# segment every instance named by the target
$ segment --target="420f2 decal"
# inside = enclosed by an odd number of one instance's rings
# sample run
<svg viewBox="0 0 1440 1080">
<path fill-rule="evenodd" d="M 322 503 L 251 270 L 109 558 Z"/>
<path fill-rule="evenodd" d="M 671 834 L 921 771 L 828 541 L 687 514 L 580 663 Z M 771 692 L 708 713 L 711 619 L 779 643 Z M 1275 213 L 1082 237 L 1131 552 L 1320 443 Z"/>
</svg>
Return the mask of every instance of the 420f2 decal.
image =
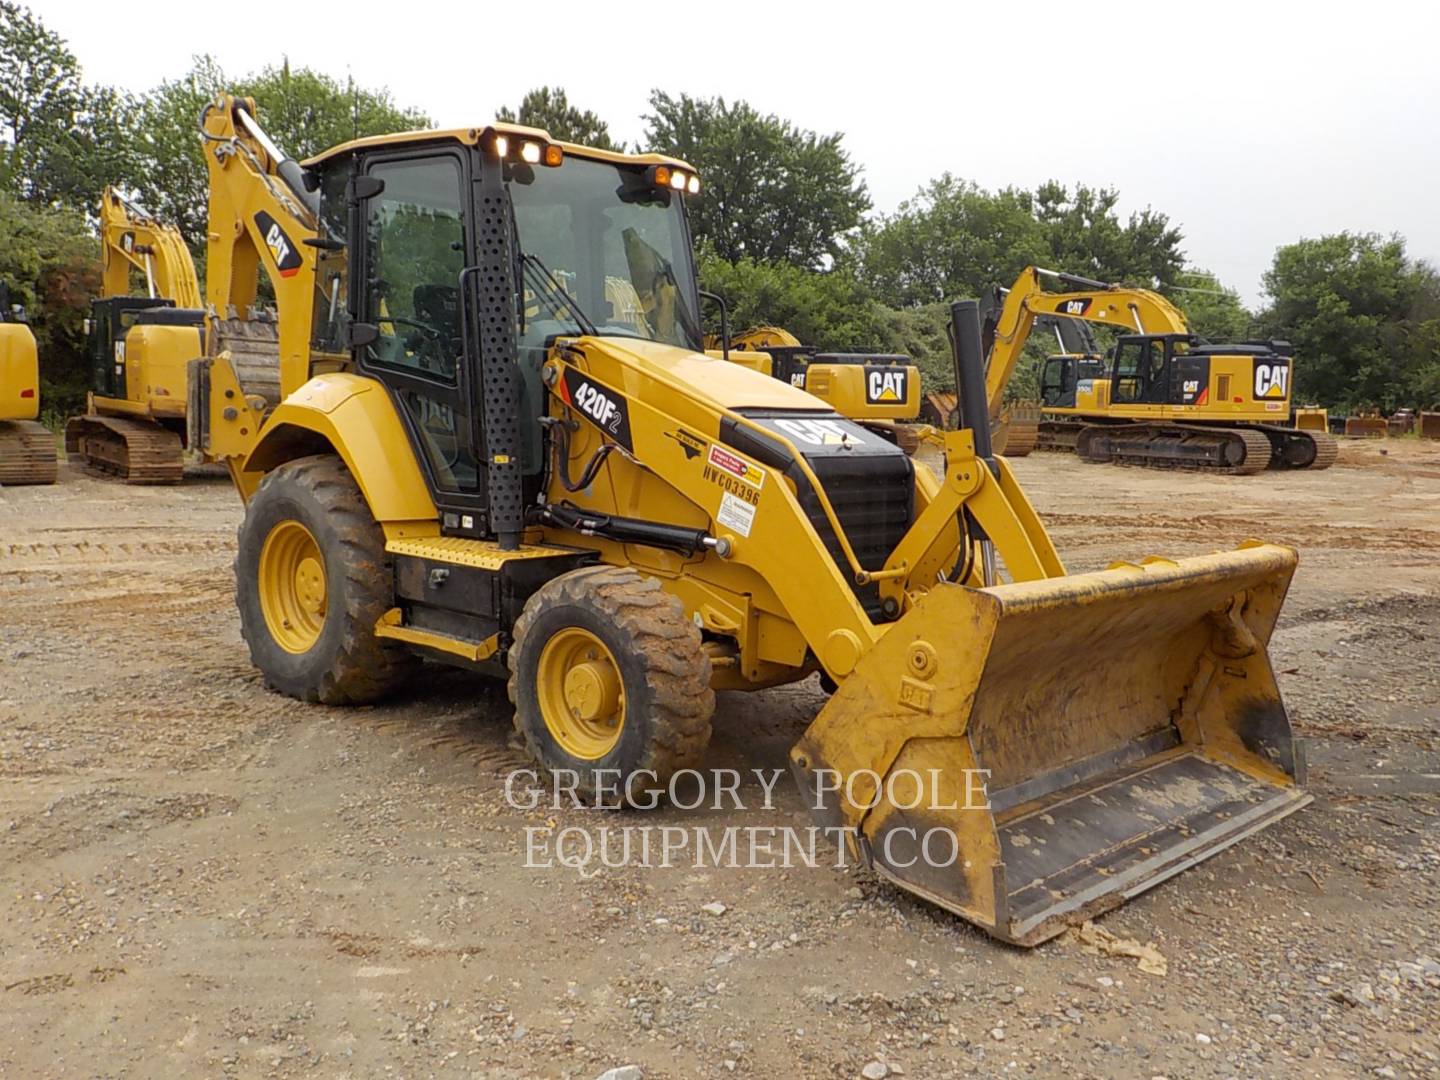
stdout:
<svg viewBox="0 0 1440 1080">
<path fill-rule="evenodd" d="M 622 395 L 573 368 L 566 368 L 560 387 L 562 399 L 627 450 L 633 450 L 628 404 Z"/>
</svg>

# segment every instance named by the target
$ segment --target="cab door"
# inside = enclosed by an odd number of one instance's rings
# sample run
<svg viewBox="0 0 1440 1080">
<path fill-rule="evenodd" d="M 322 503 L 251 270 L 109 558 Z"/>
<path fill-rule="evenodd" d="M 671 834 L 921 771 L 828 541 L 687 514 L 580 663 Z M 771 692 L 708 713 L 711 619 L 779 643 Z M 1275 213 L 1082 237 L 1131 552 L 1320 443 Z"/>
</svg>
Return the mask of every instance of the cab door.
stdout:
<svg viewBox="0 0 1440 1080">
<path fill-rule="evenodd" d="M 370 154 L 361 161 L 356 189 L 362 196 L 351 200 L 351 236 L 355 238 L 352 275 L 357 323 L 350 337 L 359 369 L 383 382 L 393 397 L 442 518 L 442 529 L 448 534 L 487 536 L 487 487 L 479 419 L 475 410 L 477 370 L 467 361 L 460 289 L 474 230 L 467 213 L 468 159 L 458 152 L 442 149 L 424 153 Z"/>
</svg>

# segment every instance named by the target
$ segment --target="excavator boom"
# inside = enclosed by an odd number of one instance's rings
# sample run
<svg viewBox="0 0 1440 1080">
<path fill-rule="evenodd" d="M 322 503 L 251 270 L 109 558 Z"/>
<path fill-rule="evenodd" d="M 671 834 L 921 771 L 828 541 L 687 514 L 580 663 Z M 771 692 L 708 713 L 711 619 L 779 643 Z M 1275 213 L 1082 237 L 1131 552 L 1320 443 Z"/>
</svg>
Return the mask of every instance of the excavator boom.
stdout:
<svg viewBox="0 0 1440 1080">
<path fill-rule="evenodd" d="M 201 292 L 194 263 L 182 236 L 176 228 L 160 221 L 124 197 L 116 189 L 107 186 L 101 197 L 100 220 L 103 295 L 109 297 L 132 296 L 131 277 L 134 272 L 144 277 L 147 297 L 170 299 L 178 308 L 197 309 L 202 305 Z"/>
</svg>

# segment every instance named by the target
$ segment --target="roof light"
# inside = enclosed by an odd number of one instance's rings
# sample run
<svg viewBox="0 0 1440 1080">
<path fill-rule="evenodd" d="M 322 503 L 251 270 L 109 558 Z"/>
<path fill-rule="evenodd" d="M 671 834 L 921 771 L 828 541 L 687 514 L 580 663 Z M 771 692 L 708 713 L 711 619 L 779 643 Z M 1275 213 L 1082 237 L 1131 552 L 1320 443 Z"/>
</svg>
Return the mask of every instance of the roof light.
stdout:
<svg viewBox="0 0 1440 1080">
<path fill-rule="evenodd" d="M 540 144 L 532 141 L 527 141 L 521 144 L 520 153 L 521 158 L 525 163 L 534 164 L 541 162 L 542 152 Z"/>
<path fill-rule="evenodd" d="M 496 155 L 503 159 L 508 155 L 509 146 L 507 137 L 503 135 L 497 135 L 494 140 L 493 144 Z"/>
<path fill-rule="evenodd" d="M 673 171 L 670 176 L 669 185 L 673 190 L 682 191 L 686 188 L 686 175 L 678 171 Z"/>
<path fill-rule="evenodd" d="M 544 165 L 552 167 L 561 165 L 563 161 L 564 155 L 563 149 L 559 146 L 554 144 L 550 144 L 545 147 L 544 154 Z"/>
<path fill-rule="evenodd" d="M 687 192 L 692 195 L 698 195 L 700 188 L 700 182 L 697 176 L 692 175 L 687 182 Z"/>
<path fill-rule="evenodd" d="M 671 170 L 666 166 L 663 165 L 653 166 L 653 181 L 656 186 L 661 187 L 667 186 L 670 182 Z"/>
</svg>

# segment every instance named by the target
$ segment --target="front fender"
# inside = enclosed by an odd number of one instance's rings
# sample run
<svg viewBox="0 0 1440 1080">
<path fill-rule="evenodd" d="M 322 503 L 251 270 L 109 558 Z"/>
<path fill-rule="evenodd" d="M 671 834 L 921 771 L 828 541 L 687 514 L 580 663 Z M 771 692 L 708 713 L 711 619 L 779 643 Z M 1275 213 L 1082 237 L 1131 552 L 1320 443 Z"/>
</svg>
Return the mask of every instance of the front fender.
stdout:
<svg viewBox="0 0 1440 1080">
<path fill-rule="evenodd" d="M 383 525 L 438 520 L 438 516 L 404 426 L 389 395 L 377 380 L 355 374 L 333 373 L 314 377 L 280 403 L 269 416 L 257 444 L 245 458 L 240 471 L 241 489 L 247 501 L 265 474 L 285 462 L 316 453 L 338 453 L 357 482 L 376 521 Z"/>
</svg>

